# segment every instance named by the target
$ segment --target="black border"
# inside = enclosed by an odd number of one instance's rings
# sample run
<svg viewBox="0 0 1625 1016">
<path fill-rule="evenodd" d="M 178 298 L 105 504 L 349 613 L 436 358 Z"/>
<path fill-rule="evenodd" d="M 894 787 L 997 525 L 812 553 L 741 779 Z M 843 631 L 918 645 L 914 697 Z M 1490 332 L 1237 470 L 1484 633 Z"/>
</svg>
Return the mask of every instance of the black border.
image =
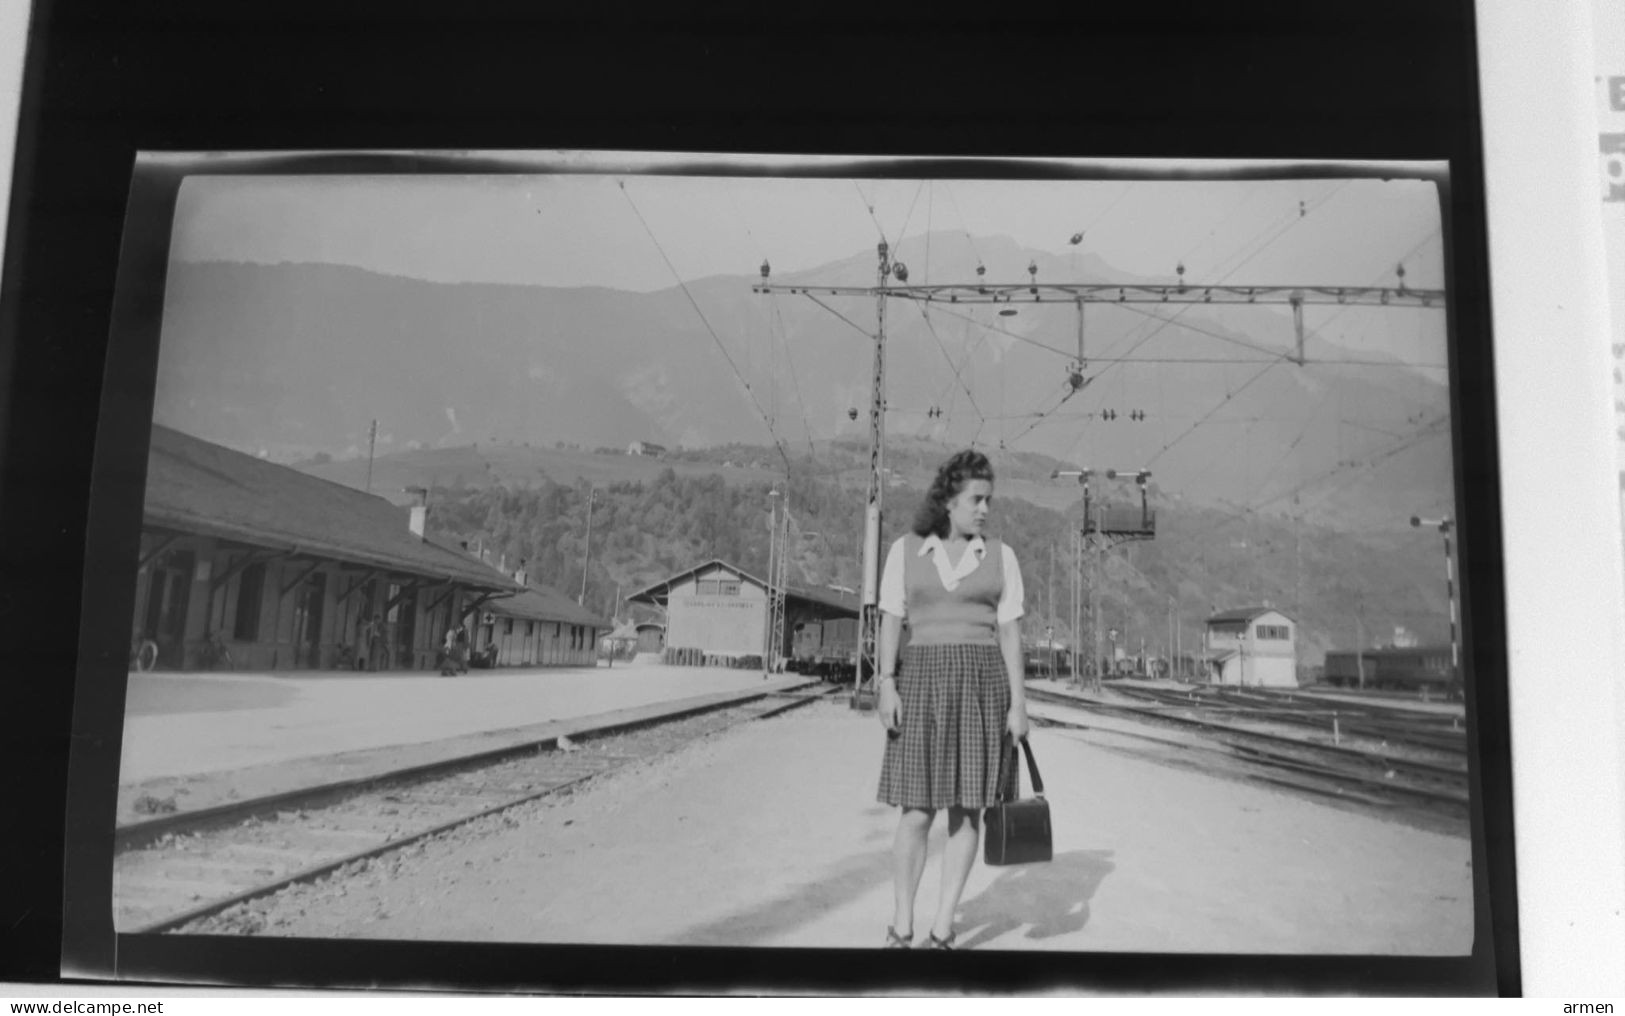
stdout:
<svg viewBox="0 0 1625 1016">
<path fill-rule="evenodd" d="M 1445 221 L 1452 299 L 1451 351 L 1466 658 L 1478 684 L 1473 702 L 1483 837 L 1475 837 L 1474 871 L 1480 894 L 1478 953 L 1470 960 L 969 953 L 940 957 L 854 952 L 551 948 L 430 943 L 331 943 L 119 936 L 118 963 L 126 977 L 339 986 L 434 985 L 487 989 L 849 992 L 900 989 L 1516 994 L 1519 990 L 1504 629 L 1483 179 L 1471 0 L 1158 4 L 1144 12 L 1083 6 L 1062 15 L 1036 9 L 797 11 L 728 6 L 634 14 L 604 7 L 558 14 L 523 5 L 346 5 L 341 13 L 293 1 L 249 10 L 204 3 L 110 4 L 61 0 L 37 4 L 30 34 L 0 321 L 10 339 L 0 345 L 1 537 L 9 580 L 0 595 L 0 618 L 29 636 L 4 647 L 9 716 L 38 717 L 9 744 L 6 791 L 42 801 L 24 857 L 39 873 L 11 884 L 22 891 L 18 915 L 4 914 L 4 978 L 54 980 L 62 922 L 62 826 L 68 726 L 82 594 L 86 619 L 127 617 L 128 584 L 83 575 L 84 562 L 127 553 L 128 534 L 99 517 L 125 518 L 145 471 L 145 429 L 118 426 L 150 402 L 151 364 L 108 364 L 108 325 L 140 288 L 113 291 L 129 211 L 145 215 L 131 180 L 137 151 L 279 150 L 574 149 L 959 155 L 1447 160 L 1452 170 Z M 117 756 L 123 686 L 75 703 L 85 721 L 74 765 Z M 89 504 L 93 451 L 106 488 Z M 113 675 L 121 660 L 80 661 Z M 81 849 L 88 830 L 77 826 L 65 838 Z"/>
</svg>

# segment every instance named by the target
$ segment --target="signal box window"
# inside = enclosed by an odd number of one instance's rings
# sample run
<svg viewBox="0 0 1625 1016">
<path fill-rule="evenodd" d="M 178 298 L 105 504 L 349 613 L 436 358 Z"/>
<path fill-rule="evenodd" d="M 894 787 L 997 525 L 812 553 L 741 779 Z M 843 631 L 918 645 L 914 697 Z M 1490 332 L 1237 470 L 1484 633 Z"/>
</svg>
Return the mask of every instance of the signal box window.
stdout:
<svg viewBox="0 0 1625 1016">
<path fill-rule="evenodd" d="M 1290 626 L 1278 625 L 1258 625 L 1257 630 L 1257 637 L 1266 640 L 1280 640 L 1284 641 L 1290 639 Z"/>
</svg>

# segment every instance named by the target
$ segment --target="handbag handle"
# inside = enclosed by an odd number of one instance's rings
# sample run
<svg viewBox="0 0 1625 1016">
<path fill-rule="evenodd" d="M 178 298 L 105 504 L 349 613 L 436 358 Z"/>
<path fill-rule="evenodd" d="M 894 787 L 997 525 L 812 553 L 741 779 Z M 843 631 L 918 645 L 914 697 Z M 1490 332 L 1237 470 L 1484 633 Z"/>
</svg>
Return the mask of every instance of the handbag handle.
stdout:
<svg viewBox="0 0 1625 1016">
<path fill-rule="evenodd" d="M 1019 741 L 1025 755 L 1029 775 L 1035 797 L 1041 798 L 1044 796 L 1043 783 L 1031 748 L 1026 737 L 1022 737 Z M 1019 797 L 1019 784 L 1018 782 L 1017 796 Z"/>
</svg>

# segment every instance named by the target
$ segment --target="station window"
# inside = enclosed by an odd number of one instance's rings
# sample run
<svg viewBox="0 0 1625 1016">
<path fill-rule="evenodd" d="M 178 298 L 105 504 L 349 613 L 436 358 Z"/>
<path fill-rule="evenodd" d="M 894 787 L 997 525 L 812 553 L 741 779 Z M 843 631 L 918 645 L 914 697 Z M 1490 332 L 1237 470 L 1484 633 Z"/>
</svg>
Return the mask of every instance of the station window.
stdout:
<svg viewBox="0 0 1625 1016">
<path fill-rule="evenodd" d="M 719 591 L 720 581 L 713 579 L 702 579 L 696 581 L 696 594 L 704 596 L 707 595 L 718 595 Z"/>
<path fill-rule="evenodd" d="M 504 618 L 504 634 L 509 635 L 513 635 L 514 625 L 514 618 Z"/>
<path fill-rule="evenodd" d="M 719 582 L 718 591 L 720 595 L 733 596 L 739 596 L 741 583 L 737 580 L 723 580 Z"/>
<path fill-rule="evenodd" d="M 233 629 L 233 638 L 243 641 L 253 641 L 257 639 L 265 580 L 265 567 L 263 563 L 256 563 L 244 569 L 238 579 L 238 594 Z"/>
<path fill-rule="evenodd" d="M 1265 640 L 1280 640 L 1284 641 L 1290 639 L 1290 627 L 1283 625 L 1257 625 L 1257 638 Z"/>
</svg>

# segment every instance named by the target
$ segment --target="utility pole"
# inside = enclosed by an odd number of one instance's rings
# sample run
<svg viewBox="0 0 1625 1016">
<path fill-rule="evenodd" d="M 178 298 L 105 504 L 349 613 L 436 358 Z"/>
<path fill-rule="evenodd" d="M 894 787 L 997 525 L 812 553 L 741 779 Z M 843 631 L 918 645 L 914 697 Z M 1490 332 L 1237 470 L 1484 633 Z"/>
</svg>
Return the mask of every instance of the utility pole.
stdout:
<svg viewBox="0 0 1625 1016">
<path fill-rule="evenodd" d="M 775 671 L 784 646 L 785 607 L 788 571 L 791 518 L 789 503 L 788 476 L 779 530 L 777 568 L 773 578 L 774 588 L 772 608 L 771 650 L 768 663 Z"/>
<path fill-rule="evenodd" d="M 586 538 L 584 547 L 583 570 L 581 588 L 578 598 L 578 605 L 584 605 L 584 600 L 587 584 L 587 571 L 590 560 L 590 545 L 592 526 L 592 511 L 595 494 L 595 486 L 590 484 L 586 523 Z"/>
<path fill-rule="evenodd" d="M 1302 514 L 1299 496 L 1294 493 L 1295 524 L 1295 550 L 1296 560 L 1295 583 L 1295 599 L 1294 604 L 1300 623 L 1304 614 L 1303 595 L 1302 520 Z"/>
<path fill-rule="evenodd" d="M 1365 686 L 1365 674 L 1363 666 L 1363 630 L 1361 610 L 1364 606 L 1357 606 L 1356 621 L 1357 636 L 1356 641 L 1356 654 L 1358 687 L 1363 690 Z"/>
<path fill-rule="evenodd" d="M 1104 520 L 1104 504 L 1096 504 L 1095 509 L 1096 515 L 1093 563 L 1094 573 L 1090 592 L 1092 611 L 1092 656 L 1094 663 L 1093 688 L 1098 693 L 1102 688 L 1101 643 L 1102 606 L 1106 548 L 1100 535 Z"/>
<path fill-rule="evenodd" d="M 1085 659 L 1083 631 L 1084 605 L 1084 576 L 1085 558 L 1083 529 L 1072 530 L 1071 537 L 1073 562 L 1070 571 L 1072 598 L 1072 638 L 1073 652 L 1071 676 L 1075 685 L 1081 687 L 1084 680 L 1083 664 Z"/>
<path fill-rule="evenodd" d="M 885 328 L 888 280 L 894 269 L 889 256 L 889 245 L 882 239 L 877 248 L 877 331 L 875 336 L 870 414 L 870 465 L 865 519 L 861 619 L 861 640 L 860 661 L 854 689 L 853 707 L 861 710 L 874 707 L 879 657 L 879 627 L 878 591 L 884 482 L 883 478 L 885 390 Z M 901 281 L 906 280 L 906 271 L 900 264 L 896 266 Z"/>
<path fill-rule="evenodd" d="M 1167 676 L 1173 677 L 1175 665 L 1174 629 L 1175 599 L 1170 595 L 1169 604 L 1167 642 L 1167 652 L 1169 667 Z"/>
<path fill-rule="evenodd" d="M 1049 678 L 1054 679 L 1056 675 L 1056 665 L 1054 649 L 1055 597 L 1054 577 L 1056 549 L 1052 541 L 1049 551 L 1049 578 L 1047 588 L 1048 614 L 1048 621 L 1046 629 L 1046 650 L 1049 663 Z"/>
<path fill-rule="evenodd" d="M 373 471 L 373 466 L 377 432 L 377 419 L 372 419 L 369 434 L 369 450 L 365 492 L 370 493 Z"/>
<path fill-rule="evenodd" d="M 777 511 L 780 494 L 776 488 L 769 491 L 770 514 L 768 527 L 770 537 L 768 562 L 766 576 L 766 611 L 764 619 L 763 652 L 762 656 L 764 671 L 764 678 L 771 674 L 772 668 L 774 624 L 774 578 L 776 571 L 778 552 L 778 520 Z"/>
</svg>

